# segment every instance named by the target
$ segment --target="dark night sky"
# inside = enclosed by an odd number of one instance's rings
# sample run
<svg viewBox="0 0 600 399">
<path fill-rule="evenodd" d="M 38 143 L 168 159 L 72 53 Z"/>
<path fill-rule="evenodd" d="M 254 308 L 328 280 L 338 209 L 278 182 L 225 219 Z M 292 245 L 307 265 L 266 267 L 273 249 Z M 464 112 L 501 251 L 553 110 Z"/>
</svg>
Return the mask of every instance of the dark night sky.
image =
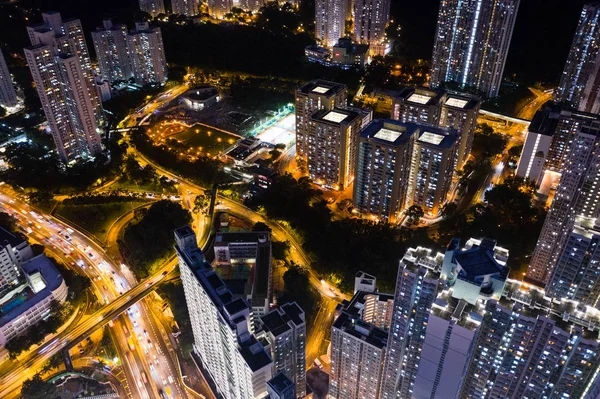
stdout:
<svg viewBox="0 0 600 399">
<path fill-rule="evenodd" d="M 521 0 L 520 7 L 506 67 L 506 76 L 516 74 L 517 80 L 529 82 L 539 81 L 550 82 L 557 82 L 564 64 L 581 9 L 586 0 Z M 392 0 L 392 17 L 402 24 L 402 40 L 405 44 L 406 56 L 430 59 L 434 36 L 439 0 Z M 103 14 L 108 13 L 131 15 L 137 8 L 137 0 L 104 0 L 99 3 L 94 0 L 22 0 L 21 4 L 28 3 L 45 10 L 57 9 L 63 13 L 65 17 L 81 17 L 85 31 L 90 31 L 100 24 Z M 16 34 L 27 40 L 24 28 L 12 29 L 11 35 Z M 0 28 L 0 35 L 8 32 Z"/>
<path fill-rule="evenodd" d="M 521 0 L 505 72 L 506 76 L 516 74 L 518 80 L 557 82 L 563 67 L 572 39 L 582 7 L 588 0 Z M 403 28 L 404 42 L 411 44 L 407 51 L 419 58 L 430 59 L 439 4 L 439 0 L 392 0 L 392 16 L 399 20 Z"/>
</svg>

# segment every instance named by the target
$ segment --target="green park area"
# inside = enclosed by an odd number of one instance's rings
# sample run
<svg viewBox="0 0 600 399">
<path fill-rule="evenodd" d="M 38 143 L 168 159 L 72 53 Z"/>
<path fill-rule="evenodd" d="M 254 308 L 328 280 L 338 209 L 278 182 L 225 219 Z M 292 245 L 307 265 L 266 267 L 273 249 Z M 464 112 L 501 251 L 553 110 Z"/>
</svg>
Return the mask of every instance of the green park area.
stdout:
<svg viewBox="0 0 600 399">
<path fill-rule="evenodd" d="M 120 201 L 112 202 L 107 198 L 107 202 L 94 204 L 76 204 L 70 201 L 66 201 L 60 204 L 56 209 L 56 214 L 78 226 L 95 236 L 101 241 L 104 241 L 111 225 L 122 215 L 148 202 L 142 200 Z"/>
<path fill-rule="evenodd" d="M 191 127 L 181 132 L 169 137 L 166 144 L 186 150 L 192 148 L 201 152 L 197 155 L 215 156 L 218 152 L 222 152 L 237 141 L 239 137 L 219 130 L 198 124 L 196 124 Z"/>
</svg>

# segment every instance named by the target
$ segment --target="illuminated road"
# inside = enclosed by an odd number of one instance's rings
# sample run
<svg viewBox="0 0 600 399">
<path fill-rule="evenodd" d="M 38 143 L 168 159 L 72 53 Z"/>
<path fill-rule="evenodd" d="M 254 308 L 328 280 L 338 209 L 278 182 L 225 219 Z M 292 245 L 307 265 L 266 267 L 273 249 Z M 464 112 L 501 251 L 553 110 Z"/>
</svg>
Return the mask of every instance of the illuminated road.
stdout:
<svg viewBox="0 0 600 399">
<path fill-rule="evenodd" d="M 31 211 L 28 205 L 18 201 L 8 187 L 3 186 L 0 202 L 5 210 L 16 217 L 25 234 L 45 245 L 53 255 L 62 252 L 61 260 L 70 266 L 79 267 L 92 281 L 93 289 L 101 303 L 111 303 L 92 315 L 81 318 L 79 324 L 73 323 L 53 339 L 19 358 L 19 366 L 2 375 L 0 379 L 0 397 L 13 397 L 25 378 L 31 378 L 52 355 L 72 343 L 76 343 L 92 331 L 121 312 L 123 304 L 145 295 L 154 288 L 145 286 L 150 282 L 154 284 L 166 277 L 161 274 L 175 269 L 176 263 L 174 258 L 154 276 L 129 290 L 135 283 L 135 278 L 126 267 L 117 267 L 97 244 L 50 216 Z M 136 345 L 136 353 L 129 353 L 128 344 L 121 334 L 111 330 L 127 378 L 131 396 L 137 398 L 156 398 L 159 392 L 169 386 L 173 398 L 187 398 L 186 394 L 181 387 L 179 376 L 171 358 L 156 350 L 152 350 L 148 341 L 162 343 L 163 337 L 155 328 L 150 328 L 150 320 L 145 307 L 136 304 L 130 307 L 135 311 L 129 314 L 130 323 L 136 324 L 130 329 L 135 335 L 132 340 L 139 340 L 145 329 L 148 334 L 141 345 Z M 126 317 L 122 316 L 114 322 L 116 327 L 127 322 Z M 146 374 L 149 382 L 140 386 L 142 373 Z M 147 354 L 152 356 L 153 365 L 146 361 Z"/>
</svg>

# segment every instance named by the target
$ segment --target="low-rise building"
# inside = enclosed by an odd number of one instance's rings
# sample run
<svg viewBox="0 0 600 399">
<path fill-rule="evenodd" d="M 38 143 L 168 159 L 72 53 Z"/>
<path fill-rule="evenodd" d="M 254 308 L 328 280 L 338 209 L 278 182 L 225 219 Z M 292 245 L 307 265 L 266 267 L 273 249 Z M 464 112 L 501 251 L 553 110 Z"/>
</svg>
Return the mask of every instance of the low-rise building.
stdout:
<svg viewBox="0 0 600 399">
<path fill-rule="evenodd" d="M 331 63 L 344 69 L 349 69 L 355 67 L 360 69 L 364 69 L 368 61 L 369 48 L 368 44 L 353 43 L 352 39 L 348 38 L 340 38 L 335 46 L 333 46 L 332 53 Z"/>
<path fill-rule="evenodd" d="M 51 315 L 50 311 L 52 301 L 64 302 L 67 298 L 68 290 L 63 278 L 51 261 L 42 254 L 25 261 L 20 267 L 25 277 L 26 281 L 3 296 L 0 300 L 0 346 L 4 346 L 6 342 L 24 333 L 33 326 Z"/>
<path fill-rule="evenodd" d="M 193 88 L 189 90 L 180 97 L 182 103 L 189 109 L 195 111 L 201 111 L 219 102 L 220 98 L 217 88 L 211 86 L 205 85 Z"/>
</svg>

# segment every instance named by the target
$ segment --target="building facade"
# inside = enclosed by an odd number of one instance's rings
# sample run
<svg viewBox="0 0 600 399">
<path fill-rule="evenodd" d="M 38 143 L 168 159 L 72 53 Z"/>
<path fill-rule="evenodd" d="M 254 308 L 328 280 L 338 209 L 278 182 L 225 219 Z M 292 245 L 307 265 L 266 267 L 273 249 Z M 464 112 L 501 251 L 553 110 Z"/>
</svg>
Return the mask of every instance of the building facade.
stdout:
<svg viewBox="0 0 600 399">
<path fill-rule="evenodd" d="M 0 295 L 17 282 L 21 274 L 20 267 L 22 263 L 32 258 L 33 254 L 32 250 L 28 242 L 1 228 L 0 229 Z"/>
<path fill-rule="evenodd" d="M 596 113 L 600 110 L 600 101 L 599 94 L 600 76 L 599 72 L 600 64 L 599 54 L 600 32 L 600 5 L 590 2 L 584 6 L 579 18 L 578 24 L 565 65 L 558 88 L 556 90 L 556 99 L 560 101 L 566 101 L 579 110 Z"/>
<path fill-rule="evenodd" d="M 353 203 L 356 209 L 361 213 L 394 223 L 400 218 L 402 212 L 406 207 L 410 178 L 412 153 L 417 136 L 415 128 L 397 121 L 389 120 L 375 120 L 361 133 L 358 148 L 356 174 L 354 188 Z"/>
<path fill-rule="evenodd" d="M 140 10 L 148 13 L 154 17 L 160 14 L 164 14 L 165 10 L 164 1 L 162 0 L 139 0 L 139 4 Z"/>
<path fill-rule="evenodd" d="M 199 7 L 200 5 L 198 0 L 172 0 L 171 4 L 172 8 L 172 13 L 175 14 L 183 15 L 191 17 L 191 16 L 195 16 L 199 14 Z"/>
<path fill-rule="evenodd" d="M 253 334 L 250 307 L 243 298 L 235 298 L 225 284 L 206 261 L 202 252 L 198 247 L 195 234 L 190 227 L 186 226 L 175 231 L 175 248 L 179 263 L 184 290 L 194 337 L 194 350 L 200 359 L 208 377 L 214 382 L 219 394 L 226 399 L 250 399 L 267 396 L 267 383 L 273 376 L 273 362 L 264 347 Z"/>
<path fill-rule="evenodd" d="M 128 39 L 128 28 L 124 25 L 114 25 L 111 20 L 104 20 L 103 25 L 91 33 L 92 38 L 96 52 L 101 78 L 110 82 L 119 81 L 125 81 L 134 78 L 132 62 L 129 52 Z"/>
<path fill-rule="evenodd" d="M 56 145 L 58 153 L 63 161 L 70 162 L 89 157 L 102 151 L 99 126 L 103 119 L 102 105 L 94 86 L 91 62 L 79 20 L 63 21 L 59 13 L 43 13 L 44 24 L 27 27 L 32 46 L 24 49 L 25 54 L 48 124 L 49 129 Z"/>
<path fill-rule="evenodd" d="M 3 54 L 0 49 L 0 106 L 11 108 L 17 106 L 18 100 L 14 85 Z"/>
<path fill-rule="evenodd" d="M 354 0 L 354 40 L 359 43 L 374 44 L 382 44 L 385 40 L 385 30 L 389 21 L 390 13 L 391 0 Z"/>
<path fill-rule="evenodd" d="M 157 27 L 152 27 L 145 23 L 136 23 L 136 28 L 128 34 L 128 46 L 132 64 L 133 74 L 137 83 L 143 85 L 150 83 L 165 83 L 167 79 L 167 71 L 166 62 L 161 30 Z"/>
<path fill-rule="evenodd" d="M 297 157 L 306 161 L 309 148 L 309 142 L 313 143 L 314 139 L 311 135 L 311 118 L 313 114 L 322 109 L 331 110 L 335 107 L 343 107 L 346 105 L 347 93 L 347 89 L 344 85 L 332 82 L 321 80 L 314 80 L 300 87 L 296 92 L 295 99 L 296 121 L 296 139 Z"/>
<path fill-rule="evenodd" d="M 324 46 L 330 48 L 334 46 L 339 39 L 345 36 L 345 28 L 346 16 L 349 4 L 346 0 L 315 0 L 315 35 L 318 42 Z"/>
<path fill-rule="evenodd" d="M 363 116 L 358 112 L 345 108 L 334 108 L 330 110 L 324 109 L 316 112 L 309 119 L 310 126 L 306 156 L 308 173 L 312 180 L 320 185 L 337 190 L 343 190 L 354 181 L 357 145 L 363 123 Z"/>
<path fill-rule="evenodd" d="M 383 377 L 381 381 L 381 399 L 402 398 L 408 398 L 412 397 L 419 366 L 420 355 L 423 345 L 431 309 L 437 295 L 439 280 L 426 269 L 413 261 L 408 259 L 403 259 L 399 265 L 394 298 L 394 307 L 387 345 L 387 355 L 385 361 Z"/>
<path fill-rule="evenodd" d="M 233 5 L 233 0 L 208 0 L 208 7 L 210 15 L 214 18 L 223 19 L 226 14 L 230 12 Z"/>
<path fill-rule="evenodd" d="M 577 217 L 596 218 L 600 212 L 600 188 L 596 182 L 600 177 L 600 122 L 594 121 L 589 124 L 580 128 L 572 139 L 557 191 L 545 221 L 527 272 L 527 278 L 536 283 L 546 285 L 558 260 L 559 255 L 562 250 L 569 233 L 572 229 Z"/>
<path fill-rule="evenodd" d="M 266 340 L 269 344 L 267 348 L 271 355 L 274 365 L 275 373 L 282 372 L 294 385 L 297 399 L 306 397 L 306 325 L 304 311 L 294 302 L 287 303 L 261 317 L 261 323 Z"/>
<path fill-rule="evenodd" d="M 433 51 L 430 83 L 434 88 L 445 82 L 455 82 L 463 88 L 473 88 L 488 97 L 493 97 L 497 96 L 502 80 L 503 72 L 519 5 L 519 0 L 476 0 L 472 1 L 452 0 L 441 0 L 440 5 Z"/>
<path fill-rule="evenodd" d="M 353 308 L 342 309 L 334 321 L 331 332 L 331 367 L 329 389 L 329 396 L 333 399 L 343 399 L 376 398 L 380 397 L 380 384 L 385 356 L 386 345 L 388 338 L 388 332 L 362 320 Z"/>
</svg>

